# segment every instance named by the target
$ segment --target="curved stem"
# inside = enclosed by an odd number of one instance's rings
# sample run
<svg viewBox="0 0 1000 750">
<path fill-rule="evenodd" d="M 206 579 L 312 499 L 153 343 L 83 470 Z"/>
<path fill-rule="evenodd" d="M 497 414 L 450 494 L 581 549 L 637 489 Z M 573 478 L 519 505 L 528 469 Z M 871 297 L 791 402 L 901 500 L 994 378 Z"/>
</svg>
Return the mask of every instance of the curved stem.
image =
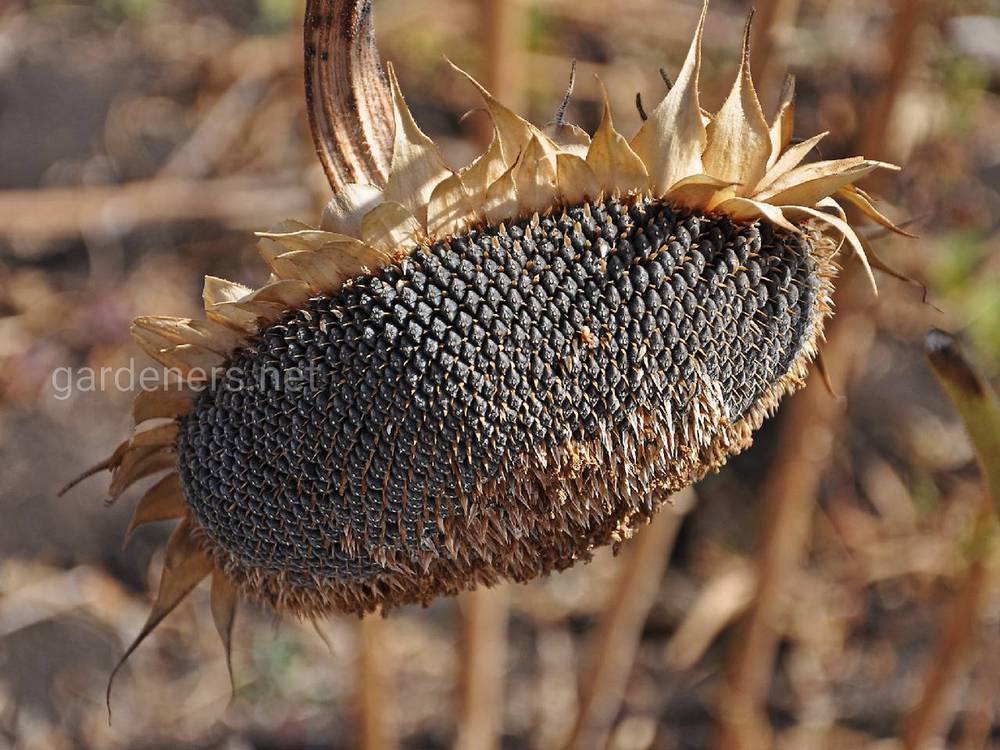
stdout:
<svg viewBox="0 0 1000 750">
<path fill-rule="evenodd" d="M 347 183 L 359 183 L 383 186 L 387 178 L 392 151 L 394 128 L 389 88 L 376 45 L 372 14 L 372 0 L 307 0 L 304 25 L 305 79 L 307 109 L 315 146 L 334 193 Z"/>
</svg>

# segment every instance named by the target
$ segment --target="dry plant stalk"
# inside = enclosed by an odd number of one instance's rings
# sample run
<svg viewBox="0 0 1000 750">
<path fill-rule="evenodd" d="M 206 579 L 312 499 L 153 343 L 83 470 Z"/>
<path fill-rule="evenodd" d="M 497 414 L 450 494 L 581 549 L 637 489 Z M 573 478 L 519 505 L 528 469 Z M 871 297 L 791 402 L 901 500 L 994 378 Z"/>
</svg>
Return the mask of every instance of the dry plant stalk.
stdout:
<svg viewBox="0 0 1000 750">
<path fill-rule="evenodd" d="M 661 513 L 646 527 L 638 532 L 626 551 L 614 590 L 591 639 L 580 678 L 579 712 L 567 747 L 573 750 L 589 750 L 605 747 L 615 718 L 621 706 L 628 679 L 634 664 L 644 624 L 659 592 L 663 573 L 668 564 L 675 540 L 684 516 L 695 504 L 694 490 L 688 489 L 671 498 L 672 508 Z"/>
<path fill-rule="evenodd" d="M 900 95 L 905 87 L 918 56 L 917 36 L 927 8 L 927 0 L 893 0 L 893 21 L 888 24 L 889 34 L 885 47 L 885 58 L 887 65 L 879 89 L 879 93 L 865 121 L 865 127 L 861 135 L 860 147 L 867 153 L 885 155 L 888 134 Z"/>
<path fill-rule="evenodd" d="M 488 88 L 499 99 L 504 100 L 513 111 L 521 111 L 527 96 L 523 86 L 524 76 L 524 57 L 525 17 L 524 0 L 480 0 L 481 12 L 479 32 L 485 47 L 484 73 Z M 491 127 L 482 132 L 483 145 L 488 145 L 493 132 Z"/>
<path fill-rule="evenodd" d="M 498 747 L 503 726 L 507 628 L 509 592 L 505 586 L 492 589 L 484 589 L 466 593 L 459 599 L 462 623 L 461 676 L 461 696 L 455 750 L 491 750 Z"/>
<path fill-rule="evenodd" d="M 989 570 L 982 560 L 975 560 L 969 566 L 963 578 L 957 595 L 951 605 L 946 624 L 936 644 L 923 680 L 923 689 L 918 703 L 906 718 L 902 732 L 904 750 L 927 750 L 941 746 L 940 741 L 955 710 L 954 699 L 958 680 L 963 674 L 980 619 L 989 580 Z"/>
<path fill-rule="evenodd" d="M 978 665 L 970 693 L 975 696 L 971 707 L 967 710 L 961 738 L 956 745 L 957 750 L 981 750 L 986 747 L 993 727 L 996 708 L 1000 703 L 1000 684 L 995 677 L 1000 671 L 1000 640 L 996 632 L 982 633 L 978 646 L 983 656 Z"/>
<path fill-rule="evenodd" d="M 833 441 L 843 421 L 843 406 L 824 389 L 817 372 L 814 383 L 789 404 L 770 476 L 762 492 L 764 506 L 760 523 L 761 535 L 756 556 L 756 596 L 735 636 L 735 644 L 718 707 L 720 725 L 719 750 L 755 750 L 772 746 L 773 736 L 764 711 L 786 606 L 786 586 L 806 555 L 811 534 L 812 516 L 819 485 L 829 461 Z M 846 382 L 855 362 L 862 361 L 875 335 L 869 316 L 862 312 L 839 315 L 829 330 L 824 360 L 838 370 L 832 374 L 836 383 Z"/>
<path fill-rule="evenodd" d="M 962 580 L 957 598 L 950 611 L 947 624 L 936 646 L 925 678 L 921 698 L 905 722 L 903 738 L 905 750 L 924 750 L 938 745 L 954 710 L 953 700 L 956 684 L 964 669 L 968 655 L 974 643 L 990 579 L 989 555 L 993 552 L 997 538 L 997 508 L 1000 503 L 1000 403 L 989 382 L 968 359 L 952 336 L 936 329 L 927 336 L 925 350 L 932 369 L 946 394 L 955 406 L 971 439 L 983 473 L 985 487 L 982 502 L 972 532 L 972 558 Z"/>
<path fill-rule="evenodd" d="M 213 173 L 224 156 L 243 135 L 257 108 L 267 92 L 269 80 L 257 74 L 249 74 L 235 80 L 203 116 L 187 140 L 176 148 L 157 174 L 157 179 L 205 179 Z"/>
<path fill-rule="evenodd" d="M 690 671 L 705 654 L 721 632 L 743 613 L 752 602 L 756 586 L 754 570 L 749 560 L 739 558 L 706 581 L 694 602 L 688 609 L 663 651 L 663 657 L 666 664 L 672 670 L 683 672 Z"/>
<path fill-rule="evenodd" d="M 509 593 L 502 584 L 495 587 L 486 587 L 467 592 L 460 599 L 463 641 L 460 682 L 461 690 L 458 719 L 456 750 L 492 750 L 499 745 L 503 722 Z M 479 34 L 486 51 L 484 72 L 488 88 L 499 98 L 512 103 L 516 112 L 523 95 L 521 68 L 523 8 L 520 0 L 481 0 L 481 23 Z M 479 134 L 481 145 L 487 147 L 493 136 L 492 121 L 484 122 Z"/>
<path fill-rule="evenodd" d="M 358 686 L 356 695 L 357 707 L 359 746 L 361 750 L 391 750 L 397 746 L 396 737 L 386 715 L 393 705 L 389 661 L 387 651 L 390 623 L 377 613 L 361 618 L 357 628 L 359 644 L 357 663 Z"/>
<path fill-rule="evenodd" d="M 810 462 L 803 450 L 809 443 L 808 436 L 824 433 L 832 441 L 841 426 L 842 414 L 830 395 L 815 387 L 804 392 L 790 407 L 779 443 L 778 461 L 765 488 L 766 505 L 757 559 L 757 597 L 739 633 L 720 703 L 721 728 L 718 743 L 720 750 L 754 749 L 771 746 L 772 731 L 764 712 L 779 635 L 779 621 L 782 614 L 781 588 L 805 555 L 815 498 L 826 463 L 825 459 Z M 888 123 L 893 113 L 915 53 L 914 37 L 918 29 L 923 7 L 922 0 L 897 0 L 896 22 L 890 25 L 889 56 L 891 62 L 877 102 L 865 123 L 862 139 L 868 153 L 883 154 Z M 857 309 L 843 298 L 837 306 L 842 312 L 829 328 L 825 360 L 839 365 L 846 374 L 855 362 L 863 360 L 875 333 L 864 313 L 844 315 L 843 311 Z"/>
<path fill-rule="evenodd" d="M 264 216 L 281 216 L 306 210 L 311 204 L 310 190 L 296 182 L 293 175 L 288 175 L 285 183 L 278 179 L 237 176 L 202 179 L 158 179 L 98 187 L 0 191 L 0 235 L 16 240 L 47 241 L 84 236 L 90 238 L 115 236 L 155 223 L 191 220 L 212 220 L 232 226 L 251 227 Z"/>
</svg>

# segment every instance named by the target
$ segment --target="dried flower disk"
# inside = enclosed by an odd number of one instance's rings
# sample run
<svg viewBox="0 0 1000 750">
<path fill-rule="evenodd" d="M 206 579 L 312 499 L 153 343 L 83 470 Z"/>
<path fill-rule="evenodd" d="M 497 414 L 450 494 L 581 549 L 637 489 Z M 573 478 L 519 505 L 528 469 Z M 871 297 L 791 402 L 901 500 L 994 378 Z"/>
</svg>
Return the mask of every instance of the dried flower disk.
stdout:
<svg viewBox="0 0 1000 750">
<path fill-rule="evenodd" d="M 183 373 L 186 383 L 139 394 L 133 412 L 139 431 L 98 468 L 112 470 L 111 498 L 153 473 L 170 470 L 140 501 L 129 531 L 151 521 L 182 519 L 169 543 L 161 587 L 148 623 L 128 653 L 204 578 L 211 575 L 213 615 L 227 648 L 238 596 L 300 616 L 381 610 L 504 580 L 524 581 L 588 558 L 595 547 L 625 539 L 670 496 L 740 452 L 783 395 L 801 386 L 830 311 L 835 256 L 845 241 L 869 269 L 863 247 L 836 200 L 847 201 L 879 224 L 898 231 L 852 183 L 886 164 L 861 158 L 802 163 L 824 134 L 792 144 L 793 92 L 788 85 L 772 123 L 765 120 L 749 73 L 746 43 L 733 90 L 714 116 L 700 107 L 698 86 L 704 9 L 678 80 L 630 141 L 617 132 L 608 108 L 594 136 L 561 121 L 545 132 L 512 113 L 475 82 L 496 128 L 490 149 L 465 169 L 451 170 L 407 109 L 391 67 L 385 88 L 373 46 L 353 58 L 342 49 L 370 37 L 370 4 L 346 0 L 314 1 L 306 24 L 317 39 L 335 36 L 326 55 L 307 43 L 310 94 L 325 97 L 319 60 L 366 59 L 370 98 L 353 104 L 362 121 L 340 117 L 329 99 L 313 112 L 314 133 L 336 192 L 318 228 L 291 222 L 261 236 L 261 252 L 273 275 L 258 291 L 214 277 L 204 282 L 206 321 L 147 316 L 134 321 L 134 337 L 153 358 Z M 343 13 L 315 11 L 331 3 Z M 214 367 L 222 376 L 203 383 Z"/>
</svg>

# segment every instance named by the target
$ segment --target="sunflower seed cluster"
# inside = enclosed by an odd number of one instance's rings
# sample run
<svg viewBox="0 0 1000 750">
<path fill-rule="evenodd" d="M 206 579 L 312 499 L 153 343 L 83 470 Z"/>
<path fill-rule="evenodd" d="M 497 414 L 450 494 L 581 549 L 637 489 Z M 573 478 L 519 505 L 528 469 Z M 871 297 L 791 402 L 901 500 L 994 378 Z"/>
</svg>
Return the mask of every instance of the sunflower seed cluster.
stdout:
<svg viewBox="0 0 1000 750">
<path fill-rule="evenodd" d="M 625 430 L 630 417 L 668 403 L 680 421 L 701 389 L 710 388 L 724 418 L 735 423 L 784 375 L 814 331 L 819 282 L 808 238 L 765 224 L 743 225 L 647 200 L 580 205 L 553 217 L 486 229 L 415 250 L 403 263 L 354 280 L 332 297 L 317 298 L 263 331 L 253 344 L 235 354 L 225 376 L 202 395 L 182 422 L 179 443 L 181 475 L 186 497 L 206 535 L 247 567 L 282 573 L 303 586 L 319 578 L 358 580 L 385 571 L 386 559 L 421 559 L 450 547 L 439 522 L 460 512 L 481 488 L 503 481 L 521 455 L 567 442 L 593 439 L 600 430 Z"/>
</svg>

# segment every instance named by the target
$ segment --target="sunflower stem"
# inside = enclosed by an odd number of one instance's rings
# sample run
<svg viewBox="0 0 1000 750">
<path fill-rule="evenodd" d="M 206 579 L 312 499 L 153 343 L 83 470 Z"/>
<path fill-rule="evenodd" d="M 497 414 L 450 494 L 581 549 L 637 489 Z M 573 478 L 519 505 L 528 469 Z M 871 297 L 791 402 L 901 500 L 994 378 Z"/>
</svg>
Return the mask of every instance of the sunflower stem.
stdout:
<svg viewBox="0 0 1000 750">
<path fill-rule="evenodd" d="M 393 147 L 394 123 L 390 92 L 375 40 L 372 12 L 372 0 L 307 0 L 304 25 L 305 77 L 307 109 L 315 147 L 334 193 L 348 182 L 384 186 L 388 175 Z"/>
</svg>

